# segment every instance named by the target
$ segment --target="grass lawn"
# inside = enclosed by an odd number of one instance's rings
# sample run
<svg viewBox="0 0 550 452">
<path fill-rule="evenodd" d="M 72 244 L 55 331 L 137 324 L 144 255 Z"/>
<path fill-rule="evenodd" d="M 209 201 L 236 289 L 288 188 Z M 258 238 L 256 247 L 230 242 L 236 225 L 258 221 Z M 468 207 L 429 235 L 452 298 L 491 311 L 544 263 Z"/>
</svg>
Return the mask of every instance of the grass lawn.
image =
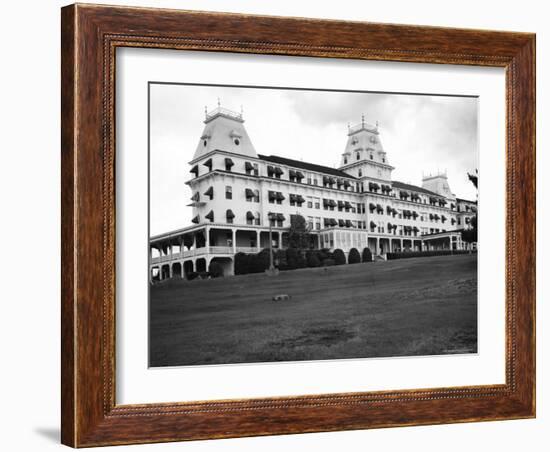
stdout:
<svg viewBox="0 0 550 452">
<path fill-rule="evenodd" d="M 258 274 L 194 281 L 176 280 L 164 282 L 151 286 L 150 319 L 150 366 L 165 366 L 333 359 L 465 353 L 477 353 L 477 254 L 408 259 L 283 272 L 274 277 Z M 271 297 L 277 294 L 288 294 L 292 299 L 275 303 Z"/>
</svg>

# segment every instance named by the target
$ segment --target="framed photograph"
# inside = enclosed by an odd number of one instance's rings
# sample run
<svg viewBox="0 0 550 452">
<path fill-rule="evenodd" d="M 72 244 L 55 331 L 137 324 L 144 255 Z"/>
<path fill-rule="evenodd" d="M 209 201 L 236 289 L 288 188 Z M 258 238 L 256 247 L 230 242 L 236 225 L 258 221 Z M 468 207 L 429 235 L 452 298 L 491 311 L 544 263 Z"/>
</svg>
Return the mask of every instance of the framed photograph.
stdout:
<svg viewBox="0 0 550 452">
<path fill-rule="evenodd" d="M 62 8 L 62 443 L 78 447 L 525 418 L 535 417 L 535 38 L 533 34 L 76 4 Z"/>
</svg>

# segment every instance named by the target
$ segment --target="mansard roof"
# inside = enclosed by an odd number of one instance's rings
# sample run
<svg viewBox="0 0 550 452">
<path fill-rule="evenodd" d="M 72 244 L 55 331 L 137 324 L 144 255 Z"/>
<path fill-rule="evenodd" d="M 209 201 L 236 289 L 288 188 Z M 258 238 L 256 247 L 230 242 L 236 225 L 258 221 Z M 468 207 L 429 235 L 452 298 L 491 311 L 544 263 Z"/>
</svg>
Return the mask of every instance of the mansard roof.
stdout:
<svg viewBox="0 0 550 452">
<path fill-rule="evenodd" d="M 399 181 L 394 181 L 392 182 L 393 188 L 414 191 L 426 194 L 432 196 L 436 196 L 441 198 L 445 196 L 443 196 L 431 191 L 421 187 L 409 184 L 404 183 Z"/>
<path fill-rule="evenodd" d="M 262 160 L 273 163 L 290 166 L 295 168 L 299 168 L 304 170 L 309 171 L 331 175 L 351 179 L 357 179 L 357 178 L 340 170 L 325 166 L 310 163 L 278 156 L 268 155 L 257 155 Z"/>
</svg>

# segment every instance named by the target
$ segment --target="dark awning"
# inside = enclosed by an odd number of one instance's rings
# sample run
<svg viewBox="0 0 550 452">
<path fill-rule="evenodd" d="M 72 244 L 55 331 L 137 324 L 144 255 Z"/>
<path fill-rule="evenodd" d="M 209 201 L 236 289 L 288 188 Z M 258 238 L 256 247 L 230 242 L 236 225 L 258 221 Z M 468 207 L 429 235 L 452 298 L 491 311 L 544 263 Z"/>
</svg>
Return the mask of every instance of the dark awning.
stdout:
<svg viewBox="0 0 550 452">
<path fill-rule="evenodd" d="M 204 194 L 205 195 L 210 197 L 210 199 L 213 199 L 214 191 L 213 192 L 213 188 L 211 185 Z"/>
<path fill-rule="evenodd" d="M 442 222 L 445 222 L 447 219 L 443 214 L 441 217 Z"/>
<path fill-rule="evenodd" d="M 246 214 L 246 218 L 249 220 L 253 220 L 255 218 L 253 213 L 250 211 L 249 210 Z"/>
<path fill-rule="evenodd" d="M 230 167 L 234 166 L 234 164 L 233 160 L 230 158 L 225 158 L 225 165 L 227 169 L 227 167 L 232 168 Z"/>
<path fill-rule="evenodd" d="M 336 183 L 336 178 L 332 177 L 329 177 L 328 180 L 329 184 L 331 184 L 331 185 Z"/>
<path fill-rule="evenodd" d="M 393 228 L 392 224 L 388 222 L 387 225 L 388 230 L 391 230 Z"/>
<path fill-rule="evenodd" d="M 338 204 L 333 200 L 329 200 L 329 205 L 333 207 L 334 207 Z"/>
<path fill-rule="evenodd" d="M 371 221 L 370 224 L 371 228 L 376 228 L 377 226 L 375 222 Z"/>
<path fill-rule="evenodd" d="M 197 215 L 191 220 L 193 224 L 194 223 L 197 224 L 200 222 L 200 218 L 199 215 Z"/>
<path fill-rule="evenodd" d="M 369 208 L 372 210 L 376 209 L 376 205 L 373 203 L 369 203 Z"/>
<path fill-rule="evenodd" d="M 292 169 L 290 169 L 289 172 L 289 177 L 296 177 L 296 171 Z"/>
<path fill-rule="evenodd" d="M 200 196 L 199 192 L 196 192 L 191 198 L 192 201 L 198 202 L 200 200 Z"/>
<path fill-rule="evenodd" d="M 235 215 L 231 209 L 227 209 L 226 214 L 226 218 L 228 219 L 232 219 L 236 216 Z"/>
<path fill-rule="evenodd" d="M 297 195 L 296 200 L 299 203 L 304 203 L 305 201 L 305 197 L 304 199 L 302 195 Z"/>
<path fill-rule="evenodd" d="M 344 180 L 343 184 L 346 188 L 350 186 L 351 184 L 348 180 Z"/>
<path fill-rule="evenodd" d="M 345 202 L 340 200 L 338 202 L 338 207 L 340 208 L 344 208 L 345 206 Z"/>
<path fill-rule="evenodd" d="M 329 177 L 327 176 L 323 176 L 323 182 L 324 184 L 328 183 L 329 179 Z"/>
<path fill-rule="evenodd" d="M 339 219 L 338 222 L 339 227 L 344 227 L 345 225 L 345 221 L 343 219 Z"/>
<path fill-rule="evenodd" d="M 246 188 L 245 190 L 245 194 L 246 198 L 251 198 L 255 196 L 254 191 L 252 189 Z"/>
<path fill-rule="evenodd" d="M 281 175 L 283 174 L 283 170 L 279 167 L 275 167 L 274 170 L 275 174 Z"/>
<path fill-rule="evenodd" d="M 278 213 L 277 215 L 276 213 L 276 217 L 278 221 L 285 221 L 285 216 L 282 214 Z"/>
<path fill-rule="evenodd" d="M 329 226 L 331 224 L 331 220 L 327 218 L 324 218 L 324 226 Z"/>
<path fill-rule="evenodd" d="M 199 168 L 198 170 L 198 165 L 194 165 L 196 166 L 193 166 L 191 170 L 190 171 L 190 172 L 195 174 L 196 178 L 198 176 Z"/>
<path fill-rule="evenodd" d="M 282 201 L 286 199 L 285 198 L 284 195 L 280 192 L 277 192 L 277 199 Z"/>
<path fill-rule="evenodd" d="M 272 165 L 268 165 L 267 168 L 268 175 L 272 175 L 274 172 L 274 167 Z"/>
<path fill-rule="evenodd" d="M 296 177 L 299 179 L 303 179 L 305 177 L 303 173 L 299 171 L 296 171 Z"/>
<path fill-rule="evenodd" d="M 205 214 L 205 218 L 209 219 L 212 223 L 214 220 L 214 213 L 212 209 L 206 216 Z"/>
<path fill-rule="evenodd" d="M 251 162 L 247 161 L 245 163 L 245 169 L 246 171 L 250 171 L 254 169 L 254 168 Z"/>
<path fill-rule="evenodd" d="M 351 220 L 345 220 L 346 227 L 351 227 L 353 226 Z"/>
<path fill-rule="evenodd" d="M 351 209 L 352 207 L 351 203 L 349 201 L 345 201 L 345 208 L 347 209 Z"/>
<path fill-rule="evenodd" d="M 210 170 L 212 167 L 212 160 L 211 158 L 209 159 L 203 163 L 203 165 L 208 167 Z"/>
</svg>

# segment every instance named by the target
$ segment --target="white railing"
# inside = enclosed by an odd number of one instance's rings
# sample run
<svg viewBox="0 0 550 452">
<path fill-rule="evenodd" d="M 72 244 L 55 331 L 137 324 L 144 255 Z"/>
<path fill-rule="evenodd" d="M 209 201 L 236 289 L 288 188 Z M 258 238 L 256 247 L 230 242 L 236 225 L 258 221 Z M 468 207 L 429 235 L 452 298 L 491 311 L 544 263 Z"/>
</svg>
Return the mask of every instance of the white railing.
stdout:
<svg viewBox="0 0 550 452">
<path fill-rule="evenodd" d="M 233 254 L 233 247 L 227 246 L 210 246 L 209 249 L 211 254 Z"/>
<path fill-rule="evenodd" d="M 251 254 L 249 253 L 255 253 L 259 252 L 259 248 L 255 247 L 237 247 L 236 250 L 238 252 Z"/>
</svg>

